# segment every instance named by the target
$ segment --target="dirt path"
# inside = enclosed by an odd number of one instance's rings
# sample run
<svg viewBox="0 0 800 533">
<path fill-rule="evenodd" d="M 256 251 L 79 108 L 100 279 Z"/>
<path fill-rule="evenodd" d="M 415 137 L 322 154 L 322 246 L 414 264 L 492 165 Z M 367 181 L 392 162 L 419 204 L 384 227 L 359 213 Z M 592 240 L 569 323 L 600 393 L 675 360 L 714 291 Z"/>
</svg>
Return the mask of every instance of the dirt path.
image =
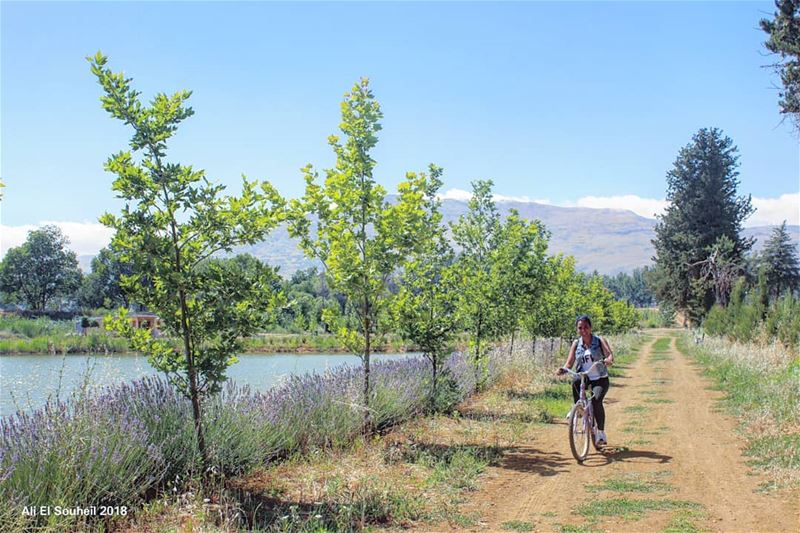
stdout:
<svg viewBox="0 0 800 533">
<path fill-rule="evenodd" d="M 505 456 L 501 465 L 487 469 L 479 488 L 463 507 L 463 512 L 480 518 L 478 525 L 470 527 L 429 527 L 425 530 L 478 531 L 665 531 L 695 531 L 699 530 L 757 532 L 800 531 L 797 491 L 766 495 L 757 491 L 762 479 L 752 474 L 742 455 L 742 443 L 734 431 L 735 421 L 719 412 L 714 401 L 722 394 L 708 389 L 709 384 L 675 347 L 675 341 L 666 330 L 655 333 L 622 377 L 613 378 L 606 402 L 610 446 L 602 456 L 593 450 L 584 464 L 579 466 L 570 454 L 565 421 L 543 427 L 536 440 Z"/>
</svg>

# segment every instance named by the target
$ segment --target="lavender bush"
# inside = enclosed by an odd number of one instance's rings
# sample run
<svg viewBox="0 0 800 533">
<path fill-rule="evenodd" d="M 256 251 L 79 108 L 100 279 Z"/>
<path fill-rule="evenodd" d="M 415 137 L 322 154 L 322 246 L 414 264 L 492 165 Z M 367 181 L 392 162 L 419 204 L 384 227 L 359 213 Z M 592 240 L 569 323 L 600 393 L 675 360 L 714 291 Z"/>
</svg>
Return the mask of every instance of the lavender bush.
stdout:
<svg viewBox="0 0 800 533">
<path fill-rule="evenodd" d="M 0 531 L 53 525 L 54 517 L 29 516 L 21 517 L 23 506 L 59 505 L 66 506 L 117 505 L 134 506 L 171 482 L 181 483 L 198 475 L 200 462 L 195 445 L 190 403 L 160 377 L 149 377 L 91 393 L 85 391 L 65 402 L 52 401 L 32 414 L 21 412 L 0 420 Z M 255 392 L 231 382 L 205 405 L 209 453 L 214 470 L 221 475 L 235 475 L 283 456 L 317 447 L 346 446 L 361 432 L 364 405 L 361 399 L 361 368 L 341 367 L 324 372 L 291 377 L 288 381 L 265 392 Z M 418 416 L 429 405 L 430 373 L 425 359 L 410 358 L 405 360 L 377 362 L 373 368 L 372 419 L 378 429 Z M 446 362 L 444 371 L 454 384 L 450 402 L 457 403 L 475 391 L 474 373 L 465 356 L 457 351 Z M 518 359 L 527 357 L 526 351 L 499 349 L 490 357 L 489 376 L 493 380 Z M 62 527 L 82 518 L 59 517 L 55 522 Z"/>
</svg>

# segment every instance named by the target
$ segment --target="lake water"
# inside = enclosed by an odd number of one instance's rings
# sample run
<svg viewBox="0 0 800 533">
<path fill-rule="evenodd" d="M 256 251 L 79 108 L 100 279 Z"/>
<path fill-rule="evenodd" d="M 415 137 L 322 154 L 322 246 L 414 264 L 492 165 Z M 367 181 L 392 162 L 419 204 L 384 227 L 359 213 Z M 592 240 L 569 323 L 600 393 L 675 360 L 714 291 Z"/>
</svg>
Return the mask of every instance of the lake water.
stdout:
<svg viewBox="0 0 800 533">
<path fill-rule="evenodd" d="M 65 399 L 86 380 L 93 387 L 99 387 L 158 373 L 148 364 L 147 357 L 137 354 L 85 354 L 81 355 L 0 355 L 0 416 L 7 416 L 21 409 L 27 411 L 43 406 L 49 396 L 55 396 L 60 384 L 60 398 Z M 239 356 L 239 361 L 227 369 L 227 375 L 238 383 L 250 385 L 254 390 L 266 390 L 291 375 L 322 371 L 341 365 L 361 365 L 358 356 L 341 354 L 246 354 Z M 418 354 L 373 354 L 372 361 L 399 359 L 418 356 Z"/>
</svg>

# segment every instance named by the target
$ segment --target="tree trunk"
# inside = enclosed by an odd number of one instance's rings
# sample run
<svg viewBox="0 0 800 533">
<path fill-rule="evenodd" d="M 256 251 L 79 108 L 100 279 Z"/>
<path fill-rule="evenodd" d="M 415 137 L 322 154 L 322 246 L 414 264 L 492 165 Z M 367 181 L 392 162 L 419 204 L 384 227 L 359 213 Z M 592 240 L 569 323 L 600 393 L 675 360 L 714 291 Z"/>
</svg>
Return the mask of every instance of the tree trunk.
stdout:
<svg viewBox="0 0 800 533">
<path fill-rule="evenodd" d="M 512 331 L 511 340 L 510 344 L 509 355 L 513 355 L 514 343 L 515 339 L 516 329 Z"/>
<path fill-rule="evenodd" d="M 364 432 L 369 434 L 370 428 L 370 411 L 369 407 L 370 399 L 370 341 L 369 320 L 368 316 L 365 316 L 364 324 L 365 328 L 365 348 L 363 360 L 364 374 Z"/>
<path fill-rule="evenodd" d="M 200 452 L 203 465 L 203 472 L 208 472 L 210 464 L 205 442 L 202 420 L 202 409 L 198 384 L 197 373 L 194 359 L 194 355 L 191 348 L 189 327 L 186 315 L 188 310 L 186 303 L 186 297 L 184 292 L 180 290 L 179 295 L 181 307 L 181 326 L 184 346 L 184 350 L 188 365 L 189 390 L 191 402 L 198 448 Z"/>
<path fill-rule="evenodd" d="M 438 368 L 437 367 L 437 357 L 434 353 L 432 358 L 433 376 L 432 388 L 431 403 L 431 411 L 435 412 L 436 407 L 437 387 L 437 378 L 438 380 L 437 372 Z"/>
</svg>

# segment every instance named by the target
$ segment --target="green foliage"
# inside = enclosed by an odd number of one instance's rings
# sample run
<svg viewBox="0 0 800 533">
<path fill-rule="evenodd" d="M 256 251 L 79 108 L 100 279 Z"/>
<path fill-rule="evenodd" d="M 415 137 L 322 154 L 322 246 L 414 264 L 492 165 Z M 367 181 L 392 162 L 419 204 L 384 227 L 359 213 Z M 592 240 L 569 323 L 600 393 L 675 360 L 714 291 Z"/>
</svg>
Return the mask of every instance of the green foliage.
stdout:
<svg viewBox="0 0 800 533">
<path fill-rule="evenodd" d="M 630 274 L 622 272 L 614 276 L 603 276 L 604 285 L 613 293 L 616 299 L 626 301 L 635 307 L 653 307 L 657 303 L 646 281 L 646 277 L 650 271 L 649 265 L 642 268 L 635 268 Z"/>
<path fill-rule="evenodd" d="M 313 334 L 322 333 L 327 333 L 327 327 L 322 318 L 325 309 L 331 309 L 341 313 L 344 309 L 345 298 L 341 295 L 331 292 L 328 286 L 324 275 L 314 267 L 308 269 L 296 271 L 291 278 L 283 282 L 283 289 L 287 299 L 287 305 L 281 310 L 276 323 L 282 331 L 297 333 L 308 332 Z"/>
<path fill-rule="evenodd" d="M 82 275 L 79 269 L 76 254 L 67 248 L 69 241 L 56 226 L 48 225 L 36 230 L 30 231 L 25 242 L 20 246 L 9 249 L 0 265 L 0 289 L 9 300 L 21 303 L 34 310 L 44 310 L 60 297 L 71 296 L 80 284 Z"/>
<path fill-rule="evenodd" d="M 445 235 L 445 228 L 441 223 L 440 202 L 435 195 L 441 185 L 441 169 L 431 166 L 430 183 L 424 202 L 428 218 L 420 228 L 417 239 L 417 248 L 409 255 L 404 263 L 399 289 L 392 305 L 392 312 L 398 333 L 419 348 L 431 364 L 432 373 L 431 386 L 431 408 L 436 410 L 439 397 L 437 390 L 441 377 L 440 373 L 444 360 L 451 354 L 452 342 L 458 326 L 457 304 L 458 300 L 458 274 L 453 266 L 454 253 Z"/>
<path fill-rule="evenodd" d="M 743 256 L 753 243 L 739 236 L 742 223 L 753 211 L 749 197 L 737 197 L 736 192 L 738 184 L 738 151 L 730 138 L 724 136 L 720 130 L 703 128 L 694 135 L 691 142 L 681 150 L 672 168 L 667 174 L 667 198 L 671 203 L 657 225 L 654 243 L 656 250 L 656 267 L 650 279 L 659 301 L 669 303 L 678 310 L 687 311 L 693 322 L 702 318 L 715 302 L 714 288 L 707 281 L 704 269 L 715 245 L 721 246 L 720 238 L 725 237 L 731 244 L 726 249 L 725 264 L 741 265 Z"/>
<path fill-rule="evenodd" d="M 110 247 L 104 247 L 91 261 L 91 273 L 84 277 L 79 296 L 82 307 L 92 309 L 101 308 L 114 309 L 118 307 L 128 307 L 130 303 L 127 296 L 121 287 L 122 276 L 131 276 L 133 273 L 131 264 L 120 260 L 119 254 Z"/>
<path fill-rule="evenodd" d="M 773 230 L 772 234 L 766 243 L 759 258 L 760 268 L 763 272 L 767 289 L 767 295 L 773 299 L 778 297 L 785 292 L 796 292 L 800 286 L 800 268 L 798 257 L 797 245 L 793 243 L 791 237 L 786 229 L 786 220 L 781 225 Z"/>
<path fill-rule="evenodd" d="M 473 195 L 468 204 L 468 212 L 451 226 L 454 241 L 462 249 L 455 266 L 459 280 L 458 314 L 462 324 L 470 336 L 470 348 L 478 384 L 484 383 L 487 364 L 486 355 L 488 343 L 516 330 L 524 310 L 534 307 L 542 291 L 547 274 L 545 258 L 548 235 L 539 221 L 525 221 L 513 209 L 503 224 L 491 195 L 492 181 L 476 181 L 472 183 Z"/>
<path fill-rule="evenodd" d="M 769 36 L 765 44 L 766 48 L 772 53 L 780 55 L 780 62 L 774 66 L 781 78 L 783 89 L 779 94 L 780 98 L 779 105 L 782 113 L 788 114 L 794 118 L 795 126 L 800 127 L 800 0 L 775 0 L 776 11 L 772 20 L 764 19 L 760 20 L 760 26 Z"/>
<path fill-rule="evenodd" d="M 703 505 L 690 501 L 665 499 L 667 500 L 613 498 L 611 499 L 594 501 L 582 505 L 577 508 L 578 514 L 585 516 L 620 516 L 630 520 L 637 520 L 642 518 L 643 514 L 650 511 L 687 509 L 694 510 L 702 509 Z"/>
<path fill-rule="evenodd" d="M 714 306 L 703 323 L 704 330 L 710 335 L 723 336 L 739 342 L 753 342 L 759 340 L 778 341 L 785 347 L 794 349 L 800 342 L 800 300 L 790 292 L 766 305 L 762 294 L 763 288 L 759 286 L 748 289 L 744 278 L 738 281 L 733 290 L 728 307 Z"/>
<path fill-rule="evenodd" d="M 186 104 L 191 92 L 180 91 L 171 96 L 159 92 L 148 106 L 141 102 L 139 92 L 130 87 L 131 80 L 107 68 L 107 58 L 98 52 L 90 61 L 92 70 L 103 90 L 102 106 L 109 114 L 132 128 L 131 151 L 119 152 L 108 159 L 104 169 L 116 175 L 112 188 L 125 203 L 120 215 L 104 214 L 100 222 L 116 230 L 111 246 L 118 252 L 120 261 L 130 264 L 132 275 L 121 275 L 122 290 L 133 300 L 141 303 L 161 317 L 166 335 L 181 339 L 182 349 L 177 351 L 166 339 L 152 338 L 148 331 L 133 329 L 122 311 L 111 327 L 129 339 L 133 348 L 148 354 L 152 365 L 170 376 L 171 381 L 191 399 L 199 449 L 208 464 L 202 429 L 201 398 L 219 391 L 226 367 L 236 361 L 235 355 L 240 349 L 239 337 L 249 334 L 271 314 L 279 299 L 274 289 L 276 275 L 272 269 L 261 265 L 245 272 L 237 263 L 211 259 L 214 254 L 259 241 L 283 219 L 284 202 L 269 183 L 256 184 L 243 178 L 241 197 L 222 197 L 224 186 L 210 183 L 202 170 L 167 161 L 167 143 L 182 122 L 194 114 Z"/>
<path fill-rule="evenodd" d="M 439 180 L 430 180 L 425 173 L 409 173 L 399 185 L 396 203 L 388 202 L 384 188 L 374 180 L 373 171 L 376 163 L 369 153 L 376 146 L 382 112 L 370 89 L 368 79 L 361 79 L 345 97 L 341 105 L 342 119 L 340 127 L 345 139 L 343 144 L 335 134 L 328 138 L 336 157 L 335 167 L 326 170 L 324 183 L 319 185 L 317 173 L 310 164 L 303 169 L 306 183 L 305 195 L 300 199 L 292 201 L 289 229 L 291 235 L 300 239 L 300 246 L 308 256 L 320 260 L 324 266 L 329 287 L 347 298 L 343 314 L 339 308 L 329 307 L 323 311 L 323 320 L 349 349 L 362 358 L 364 373 L 364 401 L 366 406 L 370 395 L 369 364 L 373 337 L 385 331 L 389 305 L 389 281 L 406 256 L 419 246 L 418 237 L 429 222 L 429 212 L 426 208 L 426 199 L 434 196 Z M 317 218 L 312 228 L 311 216 Z"/>
</svg>

